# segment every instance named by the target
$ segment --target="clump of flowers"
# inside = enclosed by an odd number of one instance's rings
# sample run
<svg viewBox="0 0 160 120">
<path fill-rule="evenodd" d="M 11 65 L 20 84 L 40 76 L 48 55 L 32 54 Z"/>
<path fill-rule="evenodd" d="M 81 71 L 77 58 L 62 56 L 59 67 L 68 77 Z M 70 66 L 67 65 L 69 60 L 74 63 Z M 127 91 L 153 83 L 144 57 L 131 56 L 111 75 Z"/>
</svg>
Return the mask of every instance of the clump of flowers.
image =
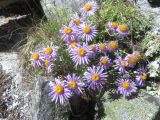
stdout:
<svg viewBox="0 0 160 120">
<path fill-rule="evenodd" d="M 37 52 L 31 52 L 31 59 L 32 65 L 36 68 L 40 68 L 45 69 L 46 72 L 47 70 L 47 73 L 51 73 L 52 71 L 53 63 L 56 58 L 57 58 L 57 54 L 58 48 L 59 47 L 51 45 L 47 47 L 42 50 L 40 50 Z"/>
<path fill-rule="evenodd" d="M 119 35 L 124 37 L 128 35 L 129 33 L 129 29 L 127 25 L 125 24 L 121 24 L 120 26 L 117 22 L 113 21 L 115 22 L 108 22 L 107 26 L 106 26 L 111 32 L 119 34 Z"/>
<path fill-rule="evenodd" d="M 123 50 L 120 45 L 123 41 L 119 42 L 119 39 L 105 41 L 99 40 L 101 42 L 94 42 L 97 40 L 98 30 L 96 26 L 91 24 L 88 18 L 95 14 L 98 9 L 97 3 L 93 2 L 87 2 L 82 8 L 82 13 L 80 16 L 77 14 L 72 17 L 70 22 L 62 27 L 60 30 L 61 37 L 66 44 L 64 45 L 66 49 L 63 50 L 69 53 L 68 55 L 71 59 L 74 65 L 73 68 L 74 72 L 69 70 L 65 72 L 68 74 L 63 75 L 61 74 L 51 82 L 49 83 L 51 100 L 55 102 L 55 103 L 66 104 L 73 95 L 79 95 L 90 94 L 90 92 L 96 94 L 102 91 L 106 91 L 106 87 L 109 88 L 111 84 L 117 86 L 113 89 L 123 95 L 122 96 L 126 97 L 130 96 L 139 89 L 140 86 L 145 86 L 145 82 L 147 81 L 148 77 L 148 72 L 141 62 L 142 54 L 138 51 L 134 51 L 130 54 Z M 34 67 L 42 68 L 45 67 L 48 73 L 52 73 L 52 66 L 55 66 L 54 60 L 60 56 L 58 52 L 58 46 L 50 46 L 45 48 L 41 51 L 32 53 L 31 59 Z M 129 34 L 129 27 L 125 24 L 119 25 L 116 21 L 112 22 L 110 21 L 107 25 L 111 32 L 116 33 L 124 37 Z M 138 66 L 141 65 L 141 68 Z"/>
</svg>

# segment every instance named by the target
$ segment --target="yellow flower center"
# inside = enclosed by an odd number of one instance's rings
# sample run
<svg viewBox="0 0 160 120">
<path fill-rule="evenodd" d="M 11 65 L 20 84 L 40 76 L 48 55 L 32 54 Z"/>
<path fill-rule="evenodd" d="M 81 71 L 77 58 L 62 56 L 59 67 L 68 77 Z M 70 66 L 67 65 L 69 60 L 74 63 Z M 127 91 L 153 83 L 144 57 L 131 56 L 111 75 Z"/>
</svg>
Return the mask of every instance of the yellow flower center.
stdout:
<svg viewBox="0 0 160 120">
<path fill-rule="evenodd" d="M 94 81 L 98 81 L 100 78 L 99 74 L 96 73 L 92 75 L 92 80 Z"/>
<path fill-rule="evenodd" d="M 127 25 L 123 24 L 125 25 L 120 25 L 119 27 L 120 31 L 125 32 L 129 29 L 128 28 Z"/>
<path fill-rule="evenodd" d="M 142 80 L 146 80 L 147 78 L 147 74 L 145 73 L 143 73 L 141 77 Z"/>
<path fill-rule="evenodd" d="M 95 45 L 92 45 L 88 46 L 91 51 L 94 51 L 95 49 Z"/>
<path fill-rule="evenodd" d="M 73 79 L 72 82 L 71 80 L 69 84 L 72 89 L 73 89 L 77 88 L 77 84 Z"/>
<path fill-rule="evenodd" d="M 46 58 L 44 61 L 45 67 L 48 67 L 49 62 Z"/>
<path fill-rule="evenodd" d="M 81 23 L 80 19 L 76 19 L 72 21 L 77 25 L 80 25 Z"/>
<path fill-rule="evenodd" d="M 92 9 L 92 5 L 88 3 L 84 5 L 84 7 L 86 11 L 90 11 Z"/>
<path fill-rule="evenodd" d="M 101 62 L 103 65 L 107 65 L 108 64 L 108 60 L 106 58 L 102 58 L 101 61 Z"/>
<path fill-rule="evenodd" d="M 112 42 L 109 42 L 109 45 L 110 49 L 115 50 L 118 48 L 118 42 L 114 41 L 110 41 Z"/>
<path fill-rule="evenodd" d="M 83 30 L 85 32 L 83 33 L 89 34 L 91 32 L 91 28 L 89 26 L 85 26 Z"/>
<path fill-rule="evenodd" d="M 79 56 L 83 56 L 87 53 L 85 49 L 84 48 L 80 48 L 78 51 L 78 54 Z"/>
<path fill-rule="evenodd" d="M 45 53 L 49 55 L 52 54 L 53 50 L 53 49 L 49 47 L 45 49 Z"/>
<path fill-rule="evenodd" d="M 58 94 L 62 94 L 64 91 L 64 87 L 60 85 L 56 85 L 58 86 L 55 86 L 54 91 Z"/>
<path fill-rule="evenodd" d="M 103 51 L 106 50 L 106 45 L 104 44 L 100 44 L 99 47 L 99 49 Z"/>
<path fill-rule="evenodd" d="M 72 33 L 72 29 L 70 27 L 66 27 L 65 30 L 64 30 L 67 35 L 70 35 Z"/>
<path fill-rule="evenodd" d="M 128 64 L 132 65 L 136 63 L 137 61 L 136 57 L 134 56 L 130 56 L 128 62 Z"/>
<path fill-rule="evenodd" d="M 74 48 L 78 45 L 77 44 L 76 40 L 71 40 L 71 43 L 70 44 L 72 48 Z"/>
<path fill-rule="evenodd" d="M 122 87 L 125 89 L 129 89 L 130 87 L 130 83 L 126 81 L 122 83 Z"/>
<path fill-rule="evenodd" d="M 112 26 L 113 28 L 117 28 L 118 27 L 118 23 L 116 22 L 112 22 Z"/>
<path fill-rule="evenodd" d="M 127 66 L 126 61 L 123 61 L 122 59 L 121 63 L 122 67 L 126 67 Z"/>
<path fill-rule="evenodd" d="M 35 62 L 36 61 L 39 59 L 39 54 L 35 53 L 33 55 L 32 53 L 32 58 Z"/>
</svg>

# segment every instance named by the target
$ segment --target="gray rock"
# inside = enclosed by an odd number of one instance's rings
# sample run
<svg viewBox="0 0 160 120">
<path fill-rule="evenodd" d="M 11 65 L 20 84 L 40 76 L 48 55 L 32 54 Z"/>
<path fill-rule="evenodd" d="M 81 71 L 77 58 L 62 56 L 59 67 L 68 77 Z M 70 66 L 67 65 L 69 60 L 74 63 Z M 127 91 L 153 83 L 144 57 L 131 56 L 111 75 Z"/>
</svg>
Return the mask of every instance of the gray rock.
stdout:
<svg viewBox="0 0 160 120">
<path fill-rule="evenodd" d="M 57 16 L 57 9 L 60 9 L 58 10 L 66 8 L 66 10 L 67 10 L 72 13 L 73 12 L 78 12 L 80 9 L 83 3 L 87 2 L 85 1 L 90 1 L 88 0 L 41 0 L 41 4 L 45 14 L 48 19 L 53 20 L 55 16 L 56 14 Z"/>
<path fill-rule="evenodd" d="M 160 111 L 160 99 L 158 99 L 144 92 L 141 92 L 139 96 L 135 98 L 131 99 L 128 100 L 124 98 L 112 99 L 111 100 L 111 96 L 107 93 L 105 93 L 104 98 L 105 98 L 104 105 L 105 112 L 105 116 L 103 120 L 160 120 L 160 115 L 159 117 Z"/>
<path fill-rule="evenodd" d="M 65 116 L 64 113 L 65 108 L 62 108 L 61 110 L 60 106 L 55 105 L 51 100 L 50 96 L 48 95 L 49 91 L 49 85 L 48 87 L 49 80 L 46 78 L 40 78 L 40 77 L 36 79 L 36 83 L 34 95 L 32 98 L 33 99 L 32 104 L 33 104 L 32 115 L 32 120 L 56 120 L 58 119 L 63 120 L 67 120 L 67 117 L 69 116 Z"/>
<path fill-rule="evenodd" d="M 21 72 L 22 72 L 19 66 L 19 62 L 20 62 L 18 57 L 18 53 L 14 52 L 9 52 L 11 53 L 7 52 L 2 52 L 4 53 L 0 53 L 0 63 L 2 66 L 3 70 L 5 70 L 7 74 L 8 74 L 13 77 L 13 80 L 12 81 L 15 85 L 15 87 L 19 87 L 18 86 L 22 81 L 22 77 Z"/>
<path fill-rule="evenodd" d="M 160 7 L 153 7 L 149 4 L 148 0 L 138 0 L 137 3 L 138 6 L 141 13 L 145 15 L 147 17 L 150 15 L 154 15 L 154 17 L 151 28 L 151 32 L 158 33 L 160 33 L 160 21 L 159 23 L 160 19 Z"/>
</svg>

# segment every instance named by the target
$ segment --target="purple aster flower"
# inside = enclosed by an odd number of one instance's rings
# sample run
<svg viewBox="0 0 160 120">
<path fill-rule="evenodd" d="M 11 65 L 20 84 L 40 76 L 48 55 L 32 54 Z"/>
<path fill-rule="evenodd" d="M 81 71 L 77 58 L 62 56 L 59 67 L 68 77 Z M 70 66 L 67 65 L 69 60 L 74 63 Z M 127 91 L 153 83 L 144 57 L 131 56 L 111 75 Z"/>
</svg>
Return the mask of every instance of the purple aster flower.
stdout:
<svg viewBox="0 0 160 120">
<path fill-rule="evenodd" d="M 102 67 L 98 66 L 99 67 L 95 66 L 91 66 L 93 67 L 88 67 L 86 73 L 85 71 L 84 76 L 87 80 L 88 82 L 88 88 L 93 90 L 97 90 L 102 88 L 105 83 L 105 79 L 108 77 L 107 73 L 104 73 L 104 69 Z"/>
<path fill-rule="evenodd" d="M 51 61 L 47 59 L 44 59 L 43 61 L 45 69 L 47 70 L 47 73 L 51 73 L 52 71 L 52 67 L 53 65 Z"/>
<path fill-rule="evenodd" d="M 66 25 L 62 27 L 60 31 L 62 35 L 62 37 L 65 41 L 66 40 L 70 39 L 70 37 L 75 35 L 76 33 L 77 35 L 77 28 L 74 26 L 76 25 L 70 24 L 67 26 Z"/>
<path fill-rule="evenodd" d="M 32 53 L 31 51 L 32 56 L 31 54 L 31 59 L 32 65 L 36 68 L 37 68 L 43 65 L 43 57 L 39 54 L 41 53 L 37 52 Z"/>
<path fill-rule="evenodd" d="M 121 94 L 125 97 L 130 96 L 137 88 L 136 89 L 136 85 L 133 81 L 132 83 L 132 80 L 125 78 L 127 79 L 121 79 L 117 82 L 119 82 L 118 85 L 118 90 L 120 93 Z"/>
<path fill-rule="evenodd" d="M 84 46 L 79 46 L 73 49 L 71 52 L 73 62 L 76 63 L 76 67 L 78 65 L 84 65 L 88 64 L 90 60 L 89 59 L 90 55 L 91 57 L 92 51 L 91 52 L 86 44 L 82 45 Z"/>
<path fill-rule="evenodd" d="M 111 65 L 111 60 L 108 56 L 104 56 L 100 58 L 99 65 L 105 69 L 105 70 L 109 68 Z"/>
<path fill-rule="evenodd" d="M 77 94 L 81 94 L 83 92 L 84 88 L 84 83 L 80 82 L 81 78 L 80 77 L 75 75 L 76 74 L 71 74 L 73 75 L 67 75 L 66 78 L 68 85 L 68 86 L 72 92 L 75 92 Z"/>
<path fill-rule="evenodd" d="M 80 24 L 86 23 L 85 22 L 84 18 L 81 18 L 77 15 L 79 14 L 75 14 L 71 19 L 71 22 L 69 22 L 77 27 L 81 25 Z"/>
<path fill-rule="evenodd" d="M 81 24 L 79 28 L 79 33 L 84 41 L 85 39 L 87 43 L 89 41 L 90 41 L 95 38 L 97 33 L 96 26 L 89 25 L 85 24 Z"/>
<path fill-rule="evenodd" d="M 128 26 L 124 24 L 123 25 L 119 25 L 117 29 L 117 31 L 119 34 L 119 35 L 123 36 L 127 36 L 129 33 Z"/>
<path fill-rule="evenodd" d="M 111 31 L 116 32 L 116 31 L 118 27 L 118 23 L 116 22 L 109 22 L 107 26 L 108 26 Z"/>
<path fill-rule="evenodd" d="M 51 100 L 55 102 L 56 103 L 60 103 L 61 105 L 65 104 L 72 95 L 70 89 L 66 86 L 62 80 L 59 79 L 61 78 L 55 78 L 55 83 L 50 82 L 49 84 L 50 88 L 49 90 L 50 90 L 49 96 L 51 96 Z"/>
<path fill-rule="evenodd" d="M 106 53 L 107 51 L 107 44 L 105 43 L 100 43 L 98 46 L 98 51 L 101 53 Z"/>
<path fill-rule="evenodd" d="M 118 48 L 118 42 L 116 41 L 111 41 L 107 44 L 107 48 L 109 52 L 113 52 L 117 50 Z"/>
<path fill-rule="evenodd" d="M 147 80 L 148 74 L 148 73 L 147 69 L 141 68 L 137 70 L 138 75 L 136 77 L 136 84 L 139 86 L 144 86 L 145 81 Z"/>
<path fill-rule="evenodd" d="M 122 59 L 122 57 L 117 57 L 119 58 L 115 60 L 116 64 L 115 70 L 116 69 L 118 69 L 120 73 L 121 74 L 122 74 L 126 72 L 127 62 L 127 61 Z"/>
<path fill-rule="evenodd" d="M 66 49 L 70 52 L 68 53 L 72 53 L 72 52 L 74 49 L 75 48 L 79 46 L 80 46 L 80 41 L 78 37 L 72 36 L 67 42 L 68 49 Z"/>
<path fill-rule="evenodd" d="M 80 41 L 78 37 L 77 36 L 74 36 L 70 37 L 71 38 L 67 41 L 67 45 L 72 48 L 73 48 L 77 47 L 80 43 Z"/>
<path fill-rule="evenodd" d="M 86 16 L 90 16 L 95 14 L 95 13 L 98 9 L 99 8 L 96 2 L 87 2 L 83 7 L 81 10 L 82 10 L 82 15 Z"/>
<path fill-rule="evenodd" d="M 50 47 L 44 48 L 44 55 L 43 55 L 45 59 L 52 60 L 50 59 L 56 58 L 57 54 L 58 47 L 54 46 Z"/>
<path fill-rule="evenodd" d="M 127 67 L 129 67 L 134 68 L 137 62 L 137 59 L 135 55 L 130 54 L 126 56 L 125 59 L 127 62 Z"/>
</svg>

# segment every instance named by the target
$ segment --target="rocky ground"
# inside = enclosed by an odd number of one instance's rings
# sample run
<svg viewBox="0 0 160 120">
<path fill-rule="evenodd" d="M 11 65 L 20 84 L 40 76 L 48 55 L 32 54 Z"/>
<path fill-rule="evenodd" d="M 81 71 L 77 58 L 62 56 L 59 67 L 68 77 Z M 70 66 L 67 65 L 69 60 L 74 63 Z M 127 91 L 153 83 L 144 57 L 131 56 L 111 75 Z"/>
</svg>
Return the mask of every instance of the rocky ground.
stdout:
<svg viewBox="0 0 160 120">
<path fill-rule="evenodd" d="M 0 92 L 0 120 L 30 120 L 30 108 L 29 106 L 31 98 L 30 96 L 32 92 L 30 87 L 32 87 L 30 81 L 29 77 L 28 76 L 26 80 L 26 74 L 20 66 L 20 58 L 19 47 L 25 43 L 26 42 L 27 32 L 29 29 L 33 24 L 33 17 L 31 12 L 27 10 L 27 6 L 18 4 L 14 4 L 12 5 L 7 7 L 3 9 L 0 9 L 0 59 L 0 63 L 2 67 L 3 74 L 1 74 L 0 79 L 0 83 L 1 87 Z"/>
<path fill-rule="evenodd" d="M 0 20 L 0 63 L 2 67 L 0 79 L 0 120 L 40 120 L 39 118 L 41 115 L 41 119 L 47 117 L 48 111 L 50 115 L 51 114 L 50 110 L 47 110 L 50 106 L 46 106 L 52 103 L 47 103 L 48 98 L 43 95 L 47 92 L 42 88 L 45 86 L 45 83 L 39 83 L 38 80 L 35 84 L 33 78 L 27 76 L 27 74 L 20 66 L 20 56 L 18 47 L 25 43 L 28 29 L 31 27 L 33 22 L 31 13 L 27 11 L 19 11 L 17 14 L 12 7 L 0 10 L 1 15 Z M 125 119 L 132 120 L 149 120 L 153 119 L 158 120 L 160 119 L 159 115 L 160 109 L 160 86 L 153 82 L 152 81 L 151 86 L 147 87 L 145 92 L 144 92 L 138 97 L 130 101 L 122 99 L 113 101 L 109 101 L 104 104 L 106 109 L 104 111 L 109 115 L 104 118 L 106 120 L 127 120 Z M 160 7 L 156 7 L 154 8 L 150 6 L 147 0 L 138 0 L 136 6 L 141 12 L 147 16 L 151 13 L 155 14 L 155 18 L 153 22 L 152 28 L 150 32 L 155 32 L 160 33 L 160 30 L 158 26 L 160 19 Z M 47 5 L 46 3 L 44 7 L 51 6 L 51 2 Z M 140 117 L 136 117 L 142 112 L 144 114 Z M 55 4 L 61 4 L 64 2 L 58 2 Z M 106 95 L 105 99 L 108 99 L 108 95 Z M 47 105 L 42 105 L 45 101 Z M 41 110 L 42 106 L 44 111 Z M 35 99 L 33 101 L 33 95 Z M 44 110 L 46 114 L 45 116 Z M 43 115 L 41 114 L 43 111 Z M 35 113 L 34 115 L 31 113 Z M 47 10 L 44 11 L 47 12 Z M 130 118 L 127 117 L 130 116 Z"/>
<path fill-rule="evenodd" d="M 149 33 L 146 34 L 150 33 L 154 33 L 160 35 L 160 5 L 158 3 L 154 3 L 152 6 L 152 4 L 147 1 L 149 0 L 138 0 L 136 5 L 138 5 L 135 7 L 139 7 L 138 8 L 141 12 L 143 14 L 147 17 L 150 15 L 154 15 L 154 18 L 152 22 L 151 30 L 147 32 Z M 153 82 L 152 82 L 150 87 L 149 85 L 146 89 L 148 93 L 157 97 L 159 97 L 160 95 L 160 86 L 154 82 L 154 79 Z M 152 1 L 154 0 L 150 0 Z"/>
</svg>

